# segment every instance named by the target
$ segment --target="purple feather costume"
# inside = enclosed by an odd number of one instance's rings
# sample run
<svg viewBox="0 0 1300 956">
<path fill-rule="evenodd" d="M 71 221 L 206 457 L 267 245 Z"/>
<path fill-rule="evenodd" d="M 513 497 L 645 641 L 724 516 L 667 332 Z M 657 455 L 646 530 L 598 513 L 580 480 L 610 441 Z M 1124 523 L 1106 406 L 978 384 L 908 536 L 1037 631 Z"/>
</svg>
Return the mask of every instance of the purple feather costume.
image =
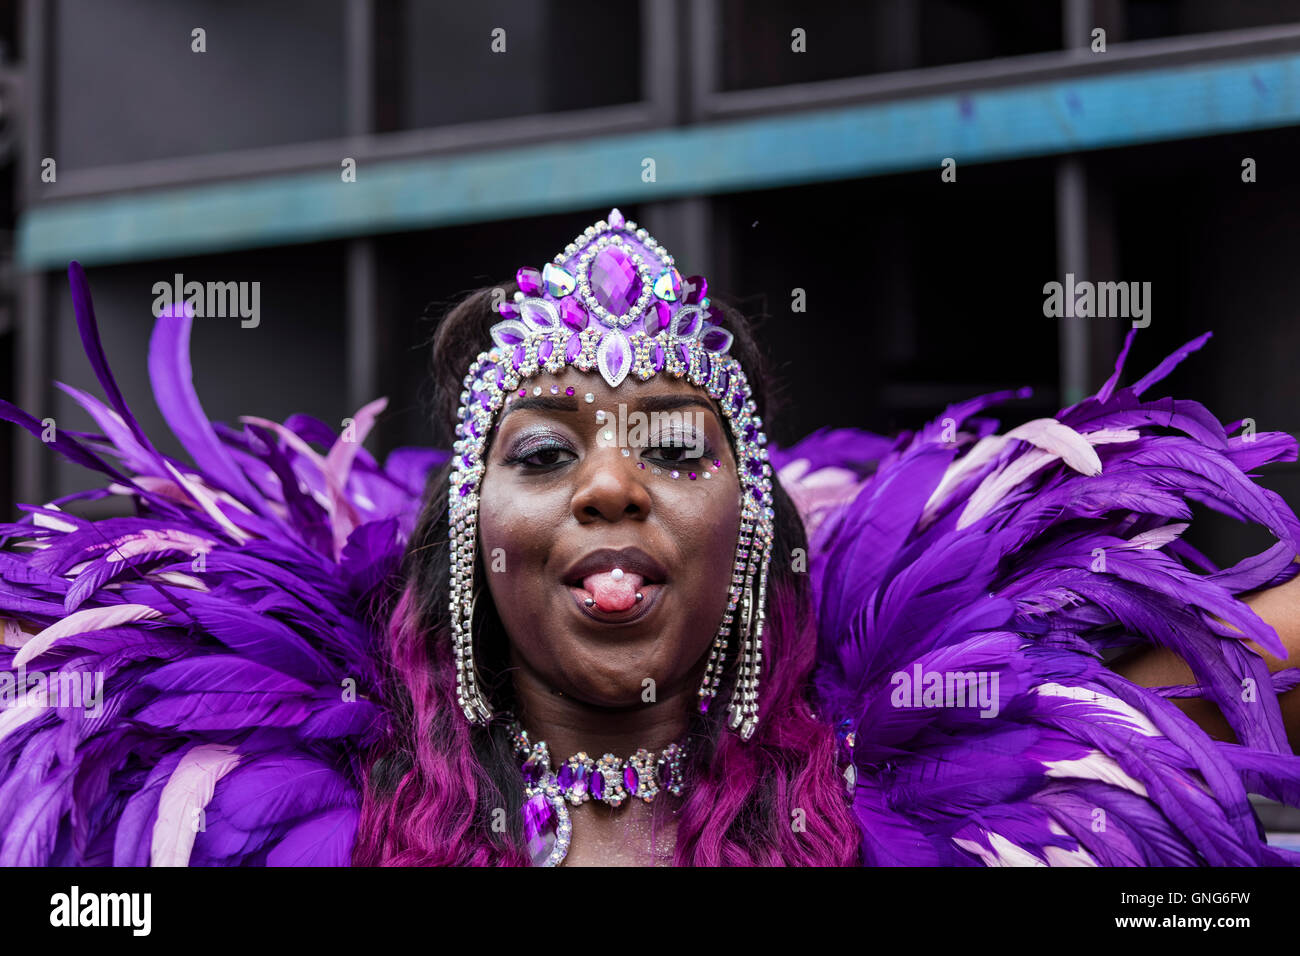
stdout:
<svg viewBox="0 0 1300 956">
<path fill-rule="evenodd" d="M 1058 414 L 998 436 L 978 413 L 1010 392 L 954 405 L 932 424 L 895 442 L 852 429 L 817 433 L 770 460 L 807 524 L 820 633 L 816 689 L 821 717 L 838 729 L 864 863 L 879 865 L 1258 865 L 1296 862 L 1298 855 L 1266 844 L 1248 792 L 1300 806 L 1300 758 L 1290 753 L 1276 696 L 1300 679 L 1295 668 L 1271 674 L 1244 639 L 1282 655 L 1277 635 L 1235 596 L 1291 579 L 1300 547 L 1300 523 L 1283 501 L 1248 478 L 1259 465 L 1296 458 L 1295 440 L 1279 433 L 1232 437 L 1200 404 L 1141 396 L 1209 336 L 1193 341 L 1129 388 L 1118 385 L 1129 342 L 1101 392 Z M 108 476 L 106 487 L 24 509 L 24 520 L 0 527 L 0 675 L 0 807 L 0 865 L 341 865 L 349 862 L 358 830 L 362 757 L 388 724 L 378 689 L 378 593 L 401 559 L 429 469 L 447 460 L 443 451 L 399 448 L 381 466 L 360 446 L 383 401 L 362 408 L 348 437 L 303 414 L 279 423 L 245 417 L 242 431 L 207 419 L 191 386 L 188 316 L 157 321 L 148 360 L 157 404 L 194 463 L 160 454 L 132 416 L 107 366 L 82 269 L 69 269 L 81 338 L 108 403 L 66 386 L 103 433 L 59 432 L 50 444 L 69 459 Z M 1241 744 L 1214 742 L 1170 701 L 1187 688 L 1140 688 L 1101 665 L 1103 650 L 1152 644 L 1169 647 L 1190 664 L 1202 694 L 1218 704 Z M 1180 540 L 1193 501 L 1268 528 L 1279 542 L 1267 552 L 1220 571 Z M 139 516 L 88 521 L 58 507 L 69 499 L 131 495 Z M 55 672 L 69 685 L 103 683 L 94 717 L 44 677 Z M 0 415 L 41 436 L 43 422 L 3 401 Z M 939 706 L 955 692 L 978 706 Z"/>
</svg>

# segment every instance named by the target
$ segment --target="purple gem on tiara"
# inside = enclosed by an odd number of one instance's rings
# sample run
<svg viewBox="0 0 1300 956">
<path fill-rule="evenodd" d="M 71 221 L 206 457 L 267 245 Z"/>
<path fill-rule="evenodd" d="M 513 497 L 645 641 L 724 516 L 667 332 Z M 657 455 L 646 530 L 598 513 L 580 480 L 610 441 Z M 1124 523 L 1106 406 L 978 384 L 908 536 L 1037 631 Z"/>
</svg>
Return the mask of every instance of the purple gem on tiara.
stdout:
<svg viewBox="0 0 1300 956">
<path fill-rule="evenodd" d="M 646 334 L 653 337 L 669 327 L 672 316 L 671 307 L 667 302 L 655 301 L 652 308 L 646 311 L 643 325 Z"/>
<path fill-rule="evenodd" d="M 694 275 L 686 279 L 684 285 L 684 294 L 681 301 L 685 304 L 697 304 L 707 297 L 707 282 L 704 276 Z"/>
<path fill-rule="evenodd" d="M 549 331 L 557 326 L 556 310 L 552 304 L 544 300 L 537 299 L 533 300 L 525 299 L 519 305 L 519 309 L 525 322 L 535 328 Z"/>
<path fill-rule="evenodd" d="M 560 788 L 567 792 L 573 784 L 575 776 L 575 771 L 572 765 L 566 763 L 561 769 L 558 775 L 557 781 Z"/>
<path fill-rule="evenodd" d="M 538 361 L 545 361 L 550 355 L 553 349 L 553 342 L 548 339 L 544 339 L 539 343 L 538 354 Z"/>
<path fill-rule="evenodd" d="M 586 328 L 589 323 L 589 315 L 575 298 L 566 298 L 560 304 L 561 317 L 564 325 L 575 332 L 580 332 Z"/>
<path fill-rule="evenodd" d="M 670 333 L 679 339 L 690 339 L 698 335 L 703 326 L 703 319 L 699 309 L 692 307 L 683 307 L 675 315 L 670 325 Z"/>
<path fill-rule="evenodd" d="M 616 328 L 607 331 L 601 340 L 597 353 L 598 363 L 602 376 L 613 387 L 617 387 L 626 376 L 632 364 L 632 351 L 626 336 Z"/>
<path fill-rule="evenodd" d="M 702 345 L 707 351 L 717 353 L 725 353 L 730 347 L 733 340 L 733 334 L 727 330 L 717 326 L 706 325 L 700 336 Z"/>
<path fill-rule="evenodd" d="M 494 328 L 494 336 L 498 342 L 504 346 L 518 345 L 523 342 L 526 332 L 526 326 L 521 322 L 517 321 L 511 324 L 504 323 Z"/>
<path fill-rule="evenodd" d="M 520 290 L 527 296 L 539 296 L 542 292 L 542 275 L 537 269 L 530 267 L 522 267 L 517 270 L 516 280 Z"/>
<path fill-rule="evenodd" d="M 566 344 L 565 355 L 567 363 L 572 363 L 582 351 L 582 340 L 578 334 L 573 334 L 569 338 Z"/>
<path fill-rule="evenodd" d="M 497 310 L 499 315 L 504 319 L 517 319 L 521 316 L 519 310 L 513 302 L 503 301 L 499 306 Z"/>
<path fill-rule="evenodd" d="M 605 781 L 603 773 L 598 769 L 593 772 L 592 780 L 590 788 L 592 796 L 597 800 L 602 800 L 605 786 Z"/>
<path fill-rule="evenodd" d="M 593 262 L 589 278 L 593 296 L 600 305 L 615 316 L 625 315 L 637 301 L 641 292 L 642 284 L 630 256 L 618 246 L 610 245 L 602 249 Z"/>
<path fill-rule="evenodd" d="M 615 207 L 611 211 L 607 220 L 609 226 L 614 229 L 620 229 L 624 227 L 625 223 L 625 219 L 620 210 Z"/>
<path fill-rule="evenodd" d="M 625 766 L 623 773 L 623 780 L 624 786 L 629 795 L 635 795 L 639 781 L 637 772 L 632 766 Z"/>
</svg>

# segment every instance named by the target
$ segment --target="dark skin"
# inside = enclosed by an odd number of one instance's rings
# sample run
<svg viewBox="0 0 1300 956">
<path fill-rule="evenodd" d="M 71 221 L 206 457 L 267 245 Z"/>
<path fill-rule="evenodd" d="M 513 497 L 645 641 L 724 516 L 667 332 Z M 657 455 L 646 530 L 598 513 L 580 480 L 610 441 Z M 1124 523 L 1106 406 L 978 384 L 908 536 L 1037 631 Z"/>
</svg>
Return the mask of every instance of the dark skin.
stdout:
<svg viewBox="0 0 1300 956">
<path fill-rule="evenodd" d="M 707 394 L 684 380 L 658 375 L 644 383 L 631 377 L 614 390 L 598 375 L 568 367 L 557 375 L 543 374 L 526 381 L 528 400 L 540 385 L 542 397 L 568 406 L 558 409 L 505 406 L 493 435 L 480 492 L 479 545 L 491 598 L 506 630 L 519 719 L 533 739 L 545 740 L 555 763 L 583 750 L 595 759 L 608 751 L 624 759 L 641 747 L 656 752 L 683 735 L 688 725 L 712 643 L 726 609 L 740 518 L 740 486 L 725 421 Z M 565 865 L 639 865 L 669 862 L 679 800 L 663 792 L 650 804 L 632 799 L 616 810 L 591 801 L 572 808 L 573 834 Z M 665 568 L 667 576 L 654 605 L 639 620 L 610 624 L 584 615 L 563 577 L 574 564 L 596 548 L 642 548 Z M 640 446 L 627 425 L 629 455 L 622 455 L 615 415 L 656 409 L 673 399 L 693 400 L 677 410 L 686 430 L 649 427 Z M 682 443 L 695 444 L 700 426 L 708 452 L 699 460 Z M 648 701 L 646 678 L 654 681 L 654 701 Z M 607 412 L 605 424 L 597 423 L 596 410 Z"/>
<path fill-rule="evenodd" d="M 1300 647 L 1300 575 L 1286 584 L 1246 596 L 1242 599 L 1268 624 L 1274 628 L 1289 654 L 1288 659 L 1280 659 L 1264 650 L 1251 640 L 1246 645 L 1264 658 L 1270 673 L 1296 664 Z M 1142 686 L 1162 686 L 1194 683 L 1194 678 L 1190 669 L 1177 655 L 1165 648 L 1148 648 L 1112 664 L 1112 669 L 1127 679 Z M 1236 737 L 1216 704 L 1211 701 L 1197 698 L 1181 698 L 1172 700 L 1214 739 L 1237 743 Z M 1278 696 L 1284 725 L 1292 751 L 1300 753 L 1300 686 Z"/>
</svg>

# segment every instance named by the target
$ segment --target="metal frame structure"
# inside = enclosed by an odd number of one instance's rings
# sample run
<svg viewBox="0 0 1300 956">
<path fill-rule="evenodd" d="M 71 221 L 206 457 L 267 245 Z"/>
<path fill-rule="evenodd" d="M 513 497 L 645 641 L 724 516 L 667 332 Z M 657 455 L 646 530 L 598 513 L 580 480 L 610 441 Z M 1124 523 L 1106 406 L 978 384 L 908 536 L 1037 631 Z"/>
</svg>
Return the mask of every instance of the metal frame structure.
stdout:
<svg viewBox="0 0 1300 956">
<path fill-rule="evenodd" d="M 1056 215 L 1059 271 L 1088 272 L 1088 255 L 1114 248 L 1103 195 L 1087 180 L 1086 150 L 1300 124 L 1300 25 L 1116 44 L 1104 55 L 1088 51 L 1094 0 L 1062 0 L 1062 49 L 1033 55 L 762 89 L 727 91 L 718 89 L 720 0 L 642 0 L 642 102 L 412 131 L 375 133 L 377 0 L 346 0 L 346 134 L 342 139 L 81 170 L 61 169 L 58 184 L 40 183 L 40 161 L 47 143 L 53 4 L 25 0 L 21 214 L 16 237 L 21 289 L 18 402 L 31 410 L 50 402 L 47 282 L 71 258 L 102 264 L 332 239 L 346 240 L 349 395 L 354 406 L 377 393 L 381 365 L 376 328 L 381 307 L 374 235 L 580 209 L 626 200 L 628 173 L 646 154 L 657 158 L 660 178 L 641 218 L 656 235 L 672 235 L 678 255 L 714 275 L 718 241 L 710 226 L 712 194 L 933 168 L 947 155 L 969 164 L 1035 156 L 1058 156 Z M 1096 383 L 1110 343 L 1090 341 L 1086 324 L 1070 323 L 1060 340 L 1061 392 L 1070 402 Z M 17 499 L 37 500 L 48 486 L 50 457 L 26 440 L 15 443 Z M 347 189 L 338 188 L 337 169 L 343 156 L 355 157 L 361 174 Z"/>
</svg>

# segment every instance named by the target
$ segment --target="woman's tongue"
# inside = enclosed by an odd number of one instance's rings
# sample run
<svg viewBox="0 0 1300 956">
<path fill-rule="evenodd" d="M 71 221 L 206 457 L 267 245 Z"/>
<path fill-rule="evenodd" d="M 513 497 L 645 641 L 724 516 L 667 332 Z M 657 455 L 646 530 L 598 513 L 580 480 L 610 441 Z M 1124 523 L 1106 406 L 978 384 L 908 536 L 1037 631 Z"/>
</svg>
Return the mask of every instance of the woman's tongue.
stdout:
<svg viewBox="0 0 1300 956">
<path fill-rule="evenodd" d="M 643 576 L 632 572 L 621 572 L 617 577 L 612 570 L 588 575 L 583 580 L 583 588 L 589 592 L 599 608 L 608 611 L 619 611 L 628 609 L 636 603 L 635 595 L 643 583 Z"/>
</svg>

